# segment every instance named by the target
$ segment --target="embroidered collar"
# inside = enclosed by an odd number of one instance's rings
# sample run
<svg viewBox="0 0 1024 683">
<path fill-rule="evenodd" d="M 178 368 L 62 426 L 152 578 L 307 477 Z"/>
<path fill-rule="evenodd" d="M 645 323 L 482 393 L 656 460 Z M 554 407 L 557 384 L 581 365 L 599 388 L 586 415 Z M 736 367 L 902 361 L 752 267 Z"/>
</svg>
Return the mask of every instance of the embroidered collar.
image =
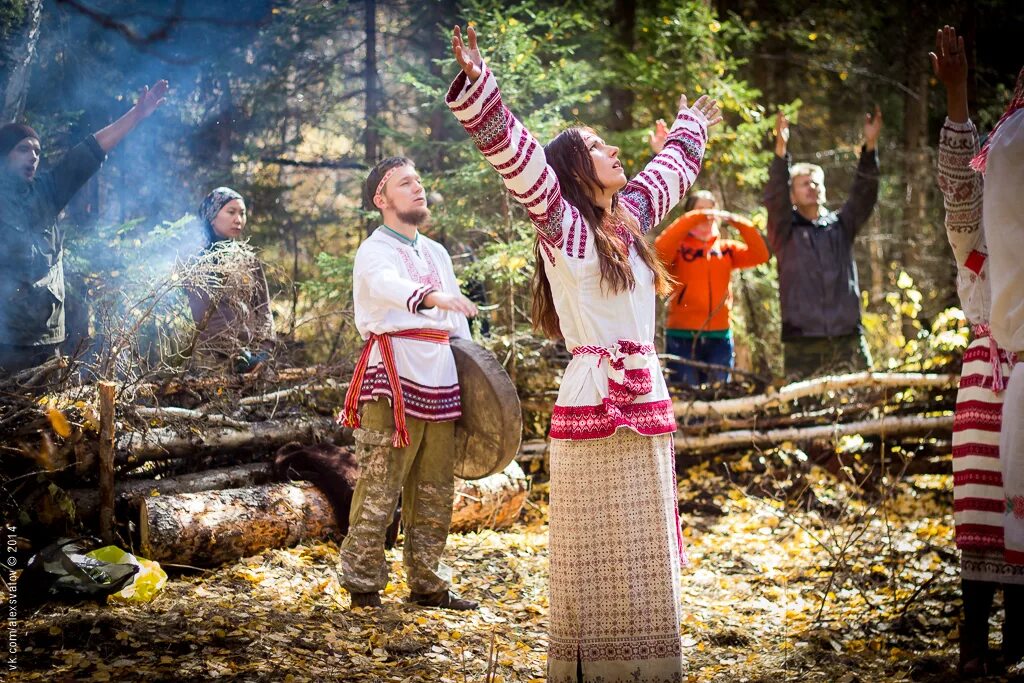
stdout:
<svg viewBox="0 0 1024 683">
<path fill-rule="evenodd" d="M 417 230 L 414 237 L 411 239 L 383 224 L 381 226 L 388 234 L 402 243 L 415 249 L 418 249 L 418 244 L 419 234 Z"/>
</svg>

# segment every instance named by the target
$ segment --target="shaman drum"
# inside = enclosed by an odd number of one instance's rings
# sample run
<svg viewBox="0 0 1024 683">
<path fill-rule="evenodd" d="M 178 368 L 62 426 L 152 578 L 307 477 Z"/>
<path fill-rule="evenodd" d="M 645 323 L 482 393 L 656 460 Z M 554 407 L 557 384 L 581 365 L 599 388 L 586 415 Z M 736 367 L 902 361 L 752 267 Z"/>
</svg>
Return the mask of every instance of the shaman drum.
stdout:
<svg viewBox="0 0 1024 683">
<path fill-rule="evenodd" d="M 455 424 L 455 442 L 456 452 L 455 475 L 463 479 L 479 479 L 503 471 L 515 457 L 520 445 L 522 433 L 522 416 L 520 402 L 511 379 L 493 354 L 470 340 L 454 338 L 450 342 L 456 363 L 461 394 L 462 416 Z"/>
</svg>

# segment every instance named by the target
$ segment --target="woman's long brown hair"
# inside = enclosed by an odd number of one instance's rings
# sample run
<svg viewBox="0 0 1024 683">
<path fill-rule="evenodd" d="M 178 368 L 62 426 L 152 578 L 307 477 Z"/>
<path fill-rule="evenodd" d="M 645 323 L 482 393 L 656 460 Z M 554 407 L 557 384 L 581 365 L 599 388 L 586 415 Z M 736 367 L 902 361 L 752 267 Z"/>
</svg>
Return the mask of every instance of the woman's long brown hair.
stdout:
<svg viewBox="0 0 1024 683">
<path fill-rule="evenodd" d="M 622 208 L 617 194 L 613 199 L 610 211 L 594 204 L 592 197 L 604 188 L 598 179 L 589 150 L 581 133 L 591 129 L 574 127 L 562 132 L 544 148 L 547 161 L 554 171 L 561 188 L 562 197 L 579 211 L 593 236 L 600 263 L 601 285 L 606 292 L 617 293 L 635 287 L 635 278 L 628 256 L 628 247 L 615 231 L 615 226 L 621 224 L 631 233 L 639 256 L 653 273 L 656 293 L 664 297 L 671 291 L 671 281 L 664 267 L 643 235 L 634 217 Z M 563 339 L 549 283 L 545 273 L 545 259 L 538 239 L 534 244 L 535 266 L 533 282 L 532 320 L 534 328 L 552 339 Z"/>
</svg>

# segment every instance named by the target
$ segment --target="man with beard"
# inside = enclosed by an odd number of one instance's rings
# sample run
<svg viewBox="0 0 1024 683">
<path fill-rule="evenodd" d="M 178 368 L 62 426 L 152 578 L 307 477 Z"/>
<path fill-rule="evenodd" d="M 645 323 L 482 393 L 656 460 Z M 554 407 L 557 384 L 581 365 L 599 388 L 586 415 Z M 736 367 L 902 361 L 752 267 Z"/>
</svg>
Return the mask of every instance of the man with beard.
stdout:
<svg viewBox="0 0 1024 683">
<path fill-rule="evenodd" d="M 354 429 L 360 474 L 351 503 L 349 532 L 340 550 L 341 584 L 352 594 L 352 607 L 379 607 L 389 574 L 384 552 L 385 533 L 401 494 L 405 539 L 403 553 L 413 605 L 461 610 L 476 609 L 477 603 L 456 596 L 449 590 L 448 569 L 440 563 L 450 525 L 454 492 L 454 423 L 461 415 L 461 400 L 454 357 L 449 344 L 449 336 L 469 338 L 468 316 L 476 315 L 476 306 L 460 293 L 449 254 L 443 246 L 418 232 L 430 217 L 423 185 L 412 161 L 401 156 L 382 160 L 371 170 L 364 186 L 363 208 L 380 211 L 383 222 L 359 247 L 354 261 L 353 286 L 355 325 L 366 342 L 349 387 L 340 419 Z"/>
<path fill-rule="evenodd" d="M 63 235 L 57 224 L 60 213 L 78 190 L 99 168 L 107 153 L 163 103 L 168 87 L 167 81 L 158 81 L 152 88 L 144 87 L 137 102 L 127 113 L 70 150 L 61 161 L 45 172 L 37 174 L 41 153 L 40 137 L 27 125 L 10 123 L 0 127 L 0 237 L 5 245 L 0 259 L 0 373 L 12 373 L 40 364 L 54 355 L 65 338 Z"/>
</svg>

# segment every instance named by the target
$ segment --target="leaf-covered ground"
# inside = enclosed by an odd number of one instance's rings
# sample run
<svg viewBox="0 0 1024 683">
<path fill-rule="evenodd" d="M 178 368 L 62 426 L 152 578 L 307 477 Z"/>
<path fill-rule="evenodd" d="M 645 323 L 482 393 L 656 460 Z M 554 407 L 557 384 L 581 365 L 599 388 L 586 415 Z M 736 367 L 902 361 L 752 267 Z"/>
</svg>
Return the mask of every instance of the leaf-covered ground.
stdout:
<svg viewBox="0 0 1024 683">
<path fill-rule="evenodd" d="M 692 467 L 679 482 L 690 564 L 682 579 L 686 616 L 681 628 L 689 682 L 870 681 L 948 681 L 954 678 L 958 600 L 957 567 L 952 540 L 950 477 L 920 476 L 886 484 L 890 493 L 869 504 L 857 488 L 816 468 L 792 468 L 804 474 L 781 475 L 789 461 L 783 456 L 764 467 L 764 460 L 734 462 L 728 471 L 719 463 Z M 482 601 L 477 613 L 411 609 L 402 602 L 406 592 L 400 551 L 389 553 L 394 577 L 380 610 L 350 610 L 348 594 L 338 586 L 335 573 L 336 545 L 323 542 L 267 552 L 207 574 L 175 577 L 153 603 L 141 606 L 47 606 L 22 624 L 19 671 L 8 674 L 9 680 L 443 681 L 543 681 L 545 664 L 546 578 L 546 486 L 537 485 L 522 521 L 513 530 L 451 536 L 448 558 L 459 593 Z"/>
</svg>

